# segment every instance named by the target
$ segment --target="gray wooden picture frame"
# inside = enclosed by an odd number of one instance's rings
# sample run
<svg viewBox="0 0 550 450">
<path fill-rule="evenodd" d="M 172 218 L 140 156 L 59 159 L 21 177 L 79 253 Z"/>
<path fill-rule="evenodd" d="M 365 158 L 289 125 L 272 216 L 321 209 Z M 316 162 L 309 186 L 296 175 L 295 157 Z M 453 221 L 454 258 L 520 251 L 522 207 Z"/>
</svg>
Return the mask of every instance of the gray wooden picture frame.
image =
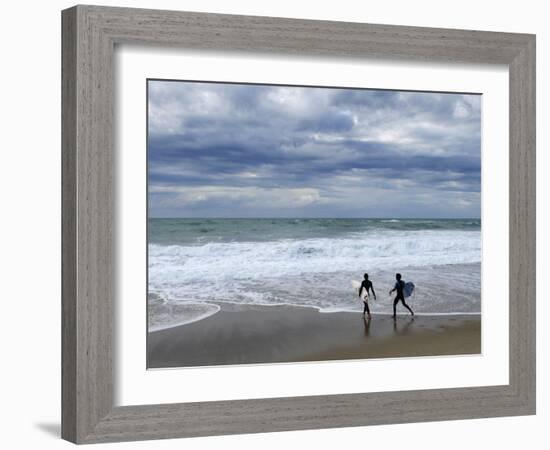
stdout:
<svg viewBox="0 0 550 450">
<path fill-rule="evenodd" d="M 279 431 L 535 414 L 535 35 L 334 22 L 89 6 L 77 6 L 62 11 L 62 438 L 77 443 L 87 443 Z M 379 58 L 423 61 L 504 64 L 509 67 L 510 268 L 509 291 L 509 384 L 496 386 L 222 401 L 114 407 L 113 396 L 114 233 L 114 223 L 113 54 L 115 45 L 128 43 L 197 49 L 356 58 Z"/>
</svg>

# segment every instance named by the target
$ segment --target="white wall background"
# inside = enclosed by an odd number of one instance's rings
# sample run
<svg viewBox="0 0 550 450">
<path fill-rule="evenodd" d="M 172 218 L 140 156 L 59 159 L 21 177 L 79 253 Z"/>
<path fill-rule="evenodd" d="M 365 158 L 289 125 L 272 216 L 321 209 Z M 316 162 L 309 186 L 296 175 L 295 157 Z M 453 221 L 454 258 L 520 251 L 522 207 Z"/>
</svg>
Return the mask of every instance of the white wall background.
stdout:
<svg viewBox="0 0 550 450">
<path fill-rule="evenodd" d="M 0 411 L 2 427 L 0 441 L 3 448 L 67 448 L 72 445 L 60 439 L 60 94 L 60 10 L 73 5 L 71 1 L 51 0 L 47 1 L 4 2 L 1 15 L 0 124 L 0 180 L 1 212 L 0 221 L 1 327 Z M 548 44 L 550 37 L 545 2 L 532 0 L 498 1 L 463 0 L 459 2 L 390 0 L 366 2 L 339 0 L 335 2 L 276 0 L 190 0 L 126 1 L 98 2 L 109 5 L 348 21 L 537 33 L 538 225 L 538 350 L 538 416 L 294 432 L 119 444 L 117 448 L 169 448 L 208 449 L 213 448 L 238 449 L 314 447 L 318 449 L 355 445 L 380 448 L 435 449 L 493 448 L 510 449 L 519 447 L 542 448 L 549 439 L 544 426 L 550 419 L 550 395 L 543 378 L 547 375 L 550 333 L 542 324 L 550 310 L 543 300 L 543 276 L 548 274 L 548 240 L 541 230 L 549 227 L 548 204 L 544 195 L 550 184 L 543 176 L 548 166 L 548 155 L 542 152 L 548 142 L 548 131 L 542 126 L 550 121 L 548 79 Z"/>
</svg>

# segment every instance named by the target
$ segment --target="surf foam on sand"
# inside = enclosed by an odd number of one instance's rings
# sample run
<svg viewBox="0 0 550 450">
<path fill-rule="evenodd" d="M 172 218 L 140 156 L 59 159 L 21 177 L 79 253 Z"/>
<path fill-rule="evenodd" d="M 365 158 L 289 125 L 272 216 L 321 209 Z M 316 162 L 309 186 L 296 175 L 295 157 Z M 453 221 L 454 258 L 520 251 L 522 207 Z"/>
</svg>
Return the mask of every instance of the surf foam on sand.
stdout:
<svg viewBox="0 0 550 450">
<path fill-rule="evenodd" d="M 409 302 L 418 314 L 479 314 L 481 310 L 480 294 L 481 280 L 481 237 L 480 222 L 475 220 L 401 219 L 397 221 L 365 219 L 149 219 L 149 293 L 156 294 L 162 303 L 150 305 L 149 324 L 156 329 L 197 321 L 216 313 L 219 309 L 214 303 L 223 302 L 247 305 L 289 305 L 313 307 L 322 312 L 355 311 L 362 309 L 357 295 L 350 287 L 350 280 L 362 278 L 362 272 L 369 272 L 379 300 L 371 303 L 371 311 L 376 314 L 390 314 L 392 301 L 386 292 L 393 287 L 395 272 L 401 272 L 405 281 L 414 281 L 418 290 Z"/>
</svg>

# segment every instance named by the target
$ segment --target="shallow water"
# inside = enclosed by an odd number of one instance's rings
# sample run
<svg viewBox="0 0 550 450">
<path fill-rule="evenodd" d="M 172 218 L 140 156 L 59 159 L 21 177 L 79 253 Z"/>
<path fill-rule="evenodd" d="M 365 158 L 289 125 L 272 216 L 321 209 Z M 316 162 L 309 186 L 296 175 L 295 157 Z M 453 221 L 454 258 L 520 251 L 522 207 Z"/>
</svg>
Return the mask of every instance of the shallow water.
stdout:
<svg viewBox="0 0 550 450">
<path fill-rule="evenodd" d="M 413 281 L 418 288 L 408 302 L 418 314 L 480 313 L 481 262 L 481 233 L 479 220 L 397 219 L 150 219 L 148 228 L 149 244 L 148 280 L 150 294 L 155 294 L 149 302 L 149 323 L 157 329 L 198 320 L 215 313 L 218 309 L 214 302 L 267 305 L 284 304 L 315 307 L 323 312 L 362 310 L 362 306 L 350 280 L 361 280 L 363 272 L 369 272 L 379 299 L 370 303 L 372 313 L 390 314 L 392 301 L 388 294 L 395 281 L 395 272 L 401 272 L 405 281 Z"/>
</svg>

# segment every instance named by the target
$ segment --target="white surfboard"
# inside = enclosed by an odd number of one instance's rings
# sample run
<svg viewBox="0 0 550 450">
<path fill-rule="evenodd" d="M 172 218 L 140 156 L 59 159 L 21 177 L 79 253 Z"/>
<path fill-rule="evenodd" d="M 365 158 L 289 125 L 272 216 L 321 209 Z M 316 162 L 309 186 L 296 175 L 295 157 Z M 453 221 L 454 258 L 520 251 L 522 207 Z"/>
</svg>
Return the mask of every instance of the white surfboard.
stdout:
<svg viewBox="0 0 550 450">
<path fill-rule="evenodd" d="M 355 280 L 351 280 L 351 284 L 353 288 L 355 293 L 358 295 L 358 292 L 361 287 L 362 282 Z M 370 296 L 363 289 L 363 291 L 361 294 L 361 298 L 364 300 L 369 300 L 370 298 Z"/>
</svg>

